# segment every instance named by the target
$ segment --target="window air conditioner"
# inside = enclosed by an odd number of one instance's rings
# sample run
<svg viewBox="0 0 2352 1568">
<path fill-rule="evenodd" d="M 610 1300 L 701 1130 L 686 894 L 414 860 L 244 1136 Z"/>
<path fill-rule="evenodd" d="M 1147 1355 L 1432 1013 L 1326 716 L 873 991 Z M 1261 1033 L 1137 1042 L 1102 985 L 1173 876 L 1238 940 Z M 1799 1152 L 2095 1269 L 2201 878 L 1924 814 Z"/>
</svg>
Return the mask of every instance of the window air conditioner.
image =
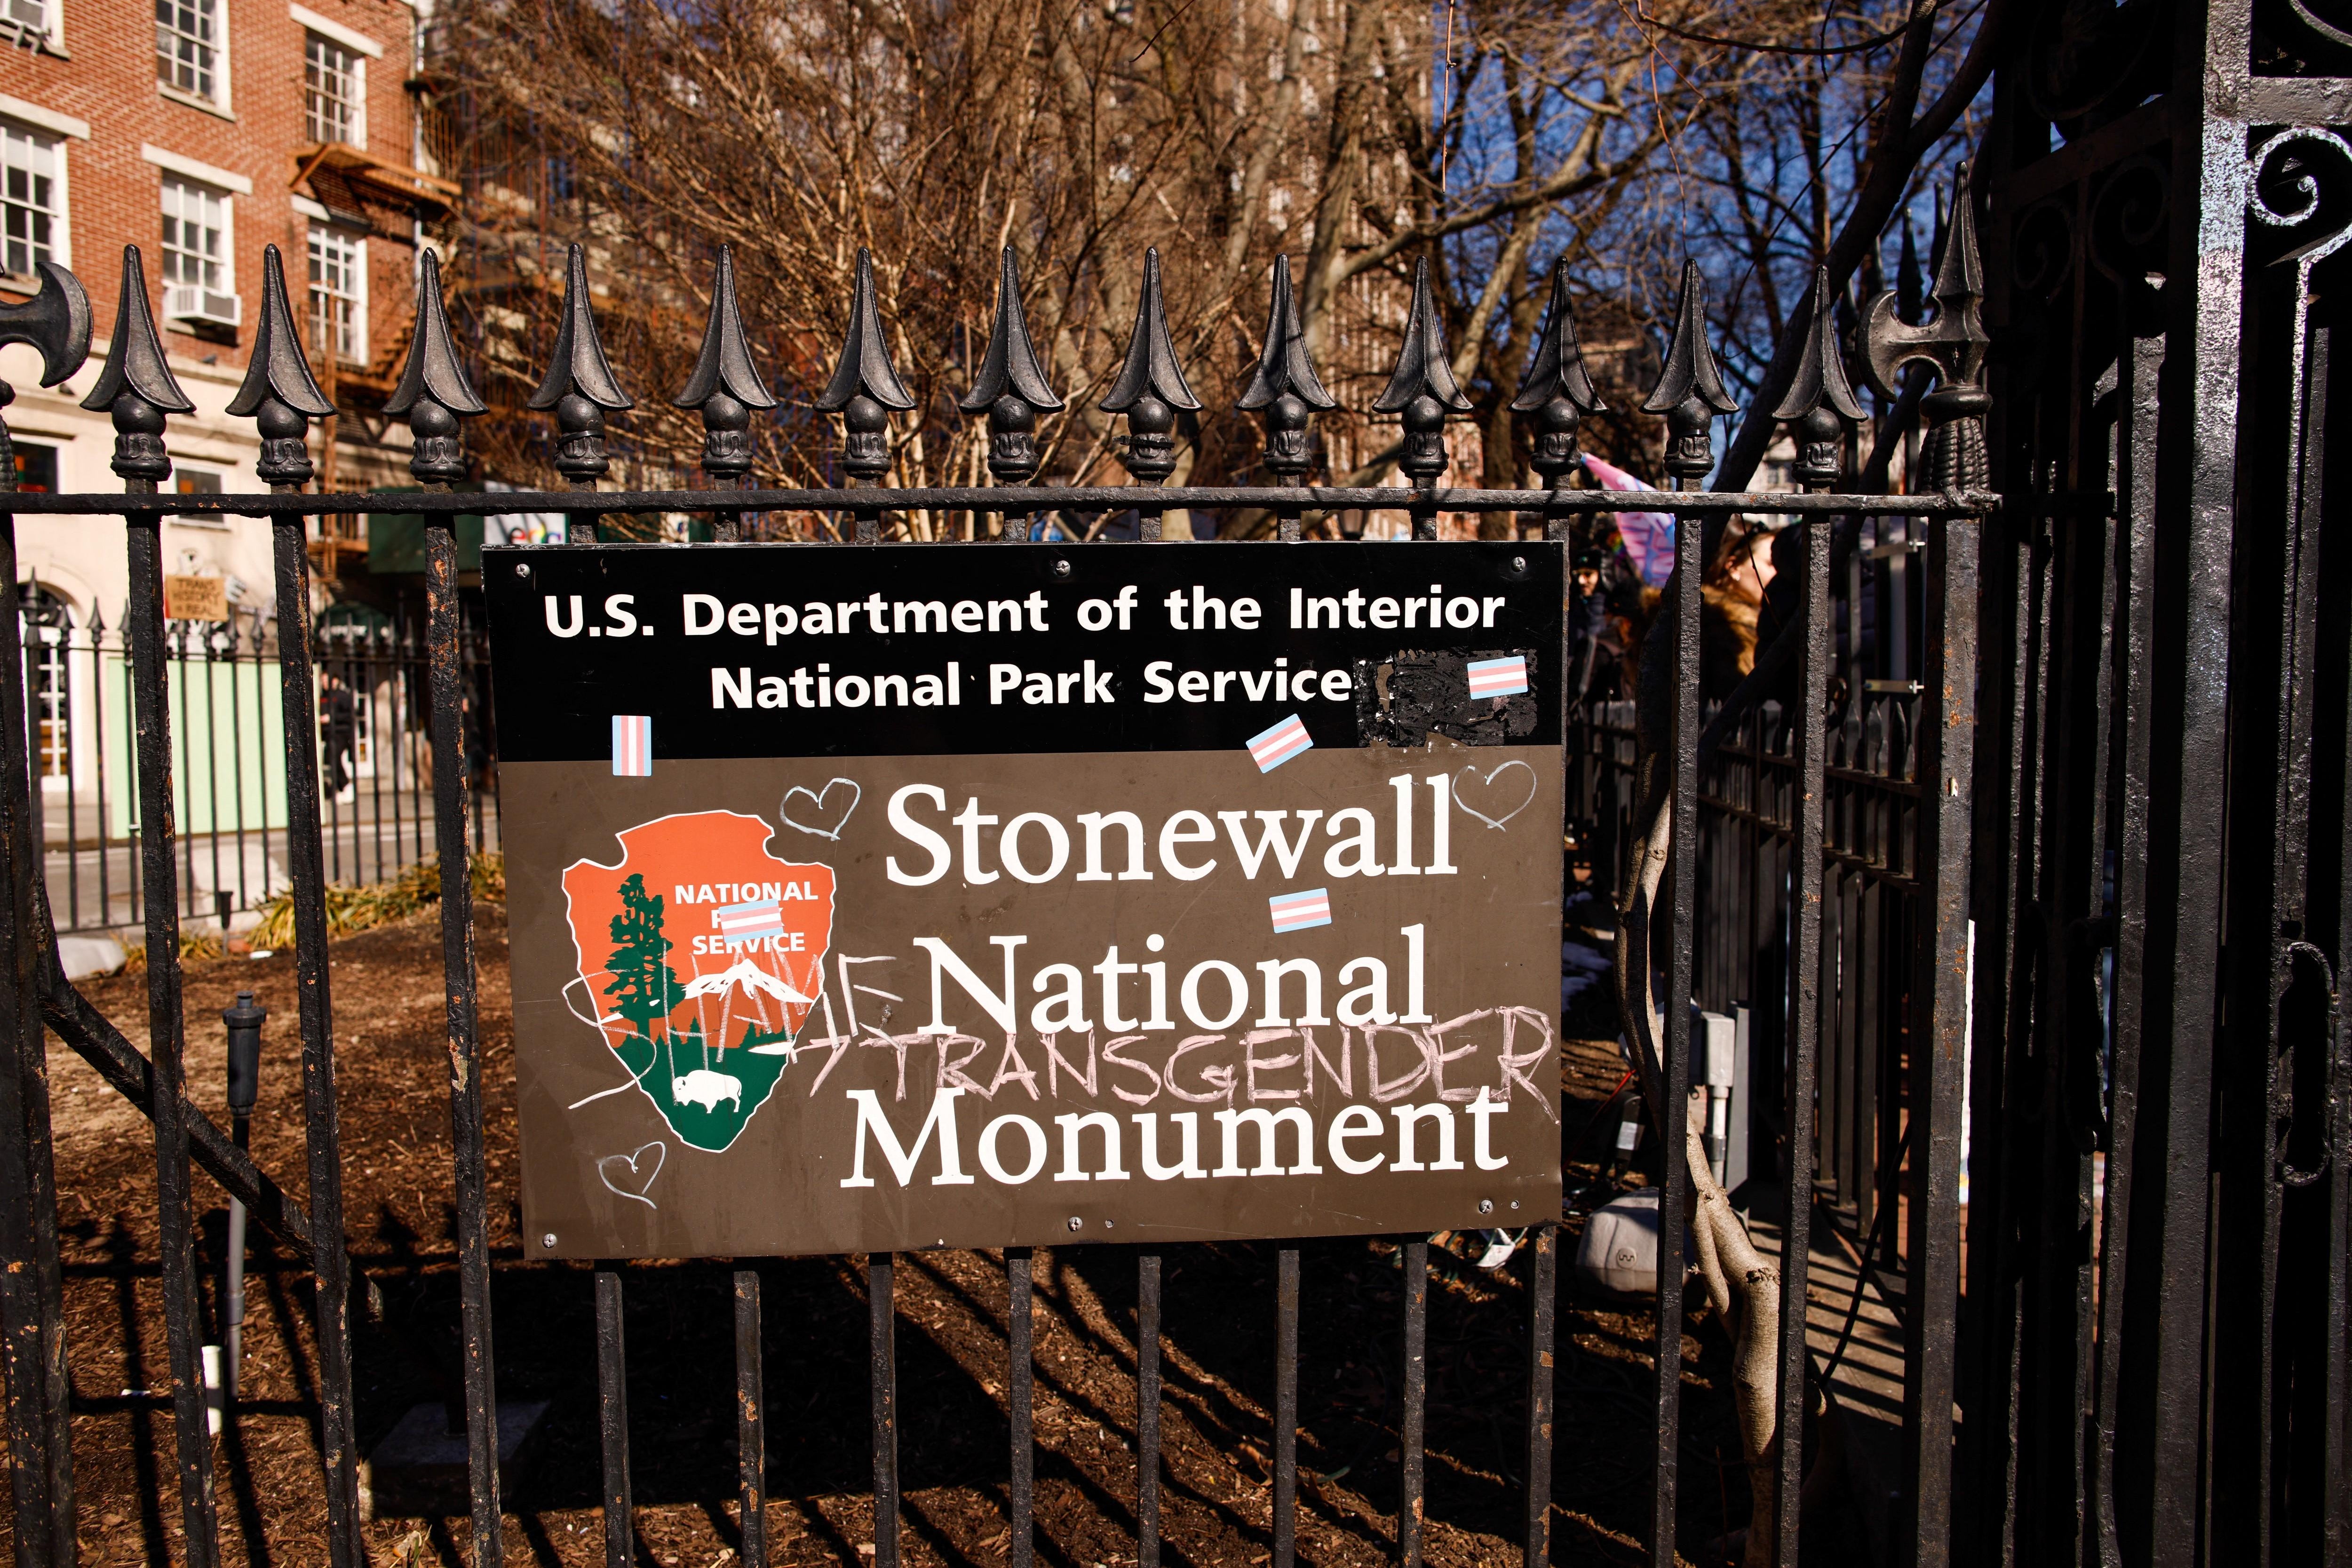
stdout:
<svg viewBox="0 0 2352 1568">
<path fill-rule="evenodd" d="M 241 322 L 241 298 L 236 294 L 212 289 L 197 285 L 172 285 L 164 290 L 164 316 L 173 320 L 199 321 L 234 327 Z"/>
</svg>

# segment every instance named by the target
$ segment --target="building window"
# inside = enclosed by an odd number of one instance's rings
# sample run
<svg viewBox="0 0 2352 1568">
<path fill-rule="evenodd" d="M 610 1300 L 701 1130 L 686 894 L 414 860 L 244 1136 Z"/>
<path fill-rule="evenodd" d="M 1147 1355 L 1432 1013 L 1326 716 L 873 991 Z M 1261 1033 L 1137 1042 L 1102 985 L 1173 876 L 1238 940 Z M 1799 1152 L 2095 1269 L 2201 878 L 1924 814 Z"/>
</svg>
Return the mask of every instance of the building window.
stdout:
<svg viewBox="0 0 2352 1568">
<path fill-rule="evenodd" d="M 60 238 L 60 153 L 58 140 L 12 123 L 0 121 L 0 171 L 5 171 L 5 184 L 0 184 L 0 208 L 5 214 L 5 271 L 15 276 L 30 276 L 37 262 L 55 259 L 54 252 Z"/>
<path fill-rule="evenodd" d="M 344 362 L 364 364 L 366 356 L 365 326 L 364 251 L 362 240 L 322 224 L 312 223 L 308 233 L 309 279 L 312 342 Z"/>
<path fill-rule="evenodd" d="M 307 34 L 304 83 L 307 139 L 315 143 L 338 142 L 358 147 L 364 144 L 364 58 L 357 51 L 315 33 Z"/>
<path fill-rule="evenodd" d="M 155 0 L 157 73 L 162 85 L 206 100 L 216 100 L 219 45 L 219 0 Z"/>
<path fill-rule="evenodd" d="M 227 342 L 241 321 L 241 303 L 234 286 L 231 197 L 218 188 L 167 173 L 161 179 L 163 314 L 177 329 Z"/>
<path fill-rule="evenodd" d="M 0 25 L 17 38 L 34 43 L 47 39 L 51 31 L 47 0 L 0 0 Z"/>
</svg>

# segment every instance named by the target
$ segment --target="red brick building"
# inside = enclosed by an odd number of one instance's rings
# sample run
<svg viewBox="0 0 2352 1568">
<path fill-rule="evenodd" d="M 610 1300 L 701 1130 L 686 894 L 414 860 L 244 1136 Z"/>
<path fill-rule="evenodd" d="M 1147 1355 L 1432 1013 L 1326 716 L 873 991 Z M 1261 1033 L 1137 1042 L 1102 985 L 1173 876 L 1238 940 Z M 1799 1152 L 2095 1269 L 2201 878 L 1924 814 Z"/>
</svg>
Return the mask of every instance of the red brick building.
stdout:
<svg viewBox="0 0 2352 1568">
<path fill-rule="evenodd" d="M 279 246 L 315 374 L 344 415 L 313 436 L 323 489 L 405 484 L 406 432 L 378 415 L 406 345 L 417 247 L 457 189 L 425 170 L 412 77 L 419 14 L 398 0 L 0 0 L 0 27 L 17 46 L 0 55 L 0 300 L 23 299 L 37 258 L 68 266 L 88 288 L 96 324 L 90 364 L 66 387 L 42 393 L 30 351 L 7 349 L 0 371 L 18 390 L 8 416 L 26 487 L 112 489 L 110 427 L 77 406 L 103 361 L 118 307 L 123 244 L 137 243 L 173 372 L 198 411 L 172 419 L 166 438 L 182 489 L 257 489 L 253 425 L 221 413 L 241 380 L 258 318 L 264 246 Z M 114 620 L 123 581 L 119 522 L 24 519 L 19 523 L 23 566 L 80 617 L 93 600 Z M 264 608 L 270 581 L 266 531 L 257 522 L 173 522 L 165 531 L 166 569 L 225 575 L 249 608 Z"/>
</svg>

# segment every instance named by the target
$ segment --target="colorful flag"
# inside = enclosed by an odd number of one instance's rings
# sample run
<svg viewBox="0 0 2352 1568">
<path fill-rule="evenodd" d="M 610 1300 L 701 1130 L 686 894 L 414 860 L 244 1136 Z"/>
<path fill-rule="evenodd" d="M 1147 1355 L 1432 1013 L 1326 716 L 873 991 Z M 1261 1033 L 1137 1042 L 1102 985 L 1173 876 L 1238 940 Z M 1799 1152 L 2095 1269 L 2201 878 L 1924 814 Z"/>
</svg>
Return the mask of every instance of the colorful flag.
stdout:
<svg viewBox="0 0 2352 1568">
<path fill-rule="evenodd" d="M 1646 586 L 1664 586 L 1675 565 L 1675 521 L 1670 514 L 1656 512 L 1627 512 L 1615 513 L 1620 537 L 1630 560 Z M 1604 489 L 1614 491 L 1643 490 L 1650 488 L 1633 475 L 1587 453 L 1583 460 L 1588 470 Z"/>
<path fill-rule="evenodd" d="M 721 906 L 711 910 L 713 930 L 724 940 L 733 942 L 782 935 L 783 929 L 780 900 L 763 900 Z"/>
<path fill-rule="evenodd" d="M 1514 655 L 1503 658 L 1469 661 L 1466 666 L 1469 691 L 1473 699 L 1507 697 L 1529 691 L 1529 684 L 1525 657 Z"/>
<path fill-rule="evenodd" d="M 1282 934 L 1333 923 L 1328 889 L 1317 889 L 1295 893 L 1273 896 L 1268 900 L 1274 933 Z"/>
<path fill-rule="evenodd" d="M 1294 713 L 1247 742 L 1251 755 L 1264 773 L 1309 750 L 1314 744 L 1301 720 Z"/>
<path fill-rule="evenodd" d="M 631 777 L 649 777 L 652 770 L 649 715 L 614 715 L 612 721 L 612 769 L 614 776 Z"/>
</svg>

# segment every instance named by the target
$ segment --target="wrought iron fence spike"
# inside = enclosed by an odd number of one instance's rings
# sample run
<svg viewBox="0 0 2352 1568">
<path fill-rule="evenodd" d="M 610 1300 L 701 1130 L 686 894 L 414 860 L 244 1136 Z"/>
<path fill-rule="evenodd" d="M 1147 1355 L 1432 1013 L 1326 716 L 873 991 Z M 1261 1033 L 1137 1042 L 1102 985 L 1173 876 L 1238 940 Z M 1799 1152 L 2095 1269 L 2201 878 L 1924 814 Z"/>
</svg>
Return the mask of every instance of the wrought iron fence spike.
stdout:
<svg viewBox="0 0 2352 1568">
<path fill-rule="evenodd" d="M 1403 451 L 1398 466 L 1419 485 L 1431 485 L 1447 466 L 1442 428 L 1447 414 L 1469 413 L 1471 405 L 1462 395 L 1451 367 L 1443 322 L 1434 303 L 1427 256 L 1417 261 L 1411 305 L 1397 361 L 1387 387 L 1373 405 L 1375 412 L 1401 414 L 1404 431 Z"/>
<path fill-rule="evenodd" d="M 532 410 L 554 413 L 558 427 L 557 471 L 576 484 L 592 484 L 610 467 L 604 448 L 605 414 L 633 408 L 634 403 L 619 386 L 603 350 L 594 321 L 583 246 L 573 242 L 567 250 L 565 288 L 558 333 L 545 376 L 526 405 Z"/>
<path fill-rule="evenodd" d="M 272 486 L 306 484 L 315 473 L 305 438 L 310 419 L 331 416 L 336 411 L 312 375 L 293 318 L 285 285 L 281 253 L 274 244 L 265 247 L 262 300 L 258 328 L 243 384 L 225 411 L 232 416 L 255 418 L 262 441 L 256 473 Z"/>
<path fill-rule="evenodd" d="M 849 319 L 833 376 L 813 405 L 819 412 L 845 412 L 856 398 L 862 396 L 883 408 L 904 411 L 912 409 L 916 404 L 900 381 L 892 363 L 880 318 L 870 250 L 861 247 L 857 252 Z"/>
<path fill-rule="evenodd" d="M 1103 411 L 1128 415 L 1129 436 L 1124 461 L 1133 478 L 1150 484 L 1163 481 L 1174 468 L 1174 428 L 1178 410 L 1197 411 L 1202 405 L 1183 375 L 1165 316 L 1160 258 L 1155 247 L 1146 252 L 1143 286 L 1126 361 L 1118 380 L 1099 405 Z"/>
<path fill-rule="evenodd" d="M 1298 316 L 1288 256 L 1278 254 L 1273 264 L 1267 323 L 1261 355 L 1250 383 L 1234 406 L 1246 413 L 1267 409 L 1285 395 L 1297 398 L 1308 411 L 1325 411 L 1337 406 L 1337 400 L 1327 391 L 1311 360 Z"/>
<path fill-rule="evenodd" d="M 1022 484 L 1035 473 L 1039 461 L 1034 431 L 1037 413 L 1060 410 L 1065 403 L 1048 387 L 1034 350 L 1021 305 L 1017 265 L 1013 250 L 1009 245 L 1003 251 L 997 309 L 987 352 L 975 384 L 958 405 L 965 414 L 986 412 L 991 430 L 990 472 L 1003 484 Z"/>
<path fill-rule="evenodd" d="M 890 462 L 887 412 L 911 410 L 916 405 L 896 374 L 880 320 L 870 251 L 862 246 L 857 252 L 849 314 L 842 347 L 831 379 L 814 404 L 818 411 L 843 415 L 845 434 L 841 464 L 855 482 L 877 483 L 887 473 Z"/>
<path fill-rule="evenodd" d="M 1642 405 L 1644 412 L 1667 415 L 1670 435 L 1664 468 L 1678 479 L 1698 479 L 1714 467 L 1711 433 L 1712 416 L 1737 412 L 1737 405 L 1725 389 L 1706 333 L 1705 280 L 1695 261 L 1686 260 L 1682 277 L 1675 323 L 1659 380 Z"/>
<path fill-rule="evenodd" d="M 1035 354 L 1022 306 L 1017 262 L 1013 249 L 1008 245 L 1002 253 L 999 296 L 992 332 L 982 368 L 974 384 L 958 405 L 969 415 L 986 411 L 1009 394 L 1027 403 L 1036 413 L 1061 410 L 1064 402 L 1049 388 Z"/>
<path fill-rule="evenodd" d="M 1906 363 L 1921 363 L 1933 368 L 1940 384 L 1921 402 L 1922 415 L 1934 423 L 1924 451 L 1918 489 L 1985 489 L 1990 481 L 1979 417 L 1992 405 L 1982 379 L 1990 338 L 1981 322 L 1982 273 L 1975 230 L 1970 169 L 1964 163 L 1957 174 L 1931 297 L 1935 308 L 1932 320 L 1914 327 L 1898 319 L 1896 295 L 1882 291 L 1864 309 L 1861 335 L 1864 364 L 1874 388 L 1890 398 L 1895 395 L 1895 380 Z"/>
<path fill-rule="evenodd" d="M 42 358 L 41 386 L 54 386 L 74 374 L 87 360 L 91 334 L 91 314 L 87 294 L 79 279 L 68 269 L 44 258 L 33 264 L 41 281 L 34 298 L 17 304 L 0 306 L 0 344 L 19 343 L 32 345 Z"/>
<path fill-rule="evenodd" d="M 82 407 L 110 414 L 117 433 L 111 469 L 127 481 L 160 482 L 170 476 L 171 465 L 162 439 L 167 413 L 192 414 L 195 407 L 172 375 L 150 309 L 141 254 L 136 245 L 125 245 L 122 283 L 106 363 Z"/>
<path fill-rule="evenodd" d="M 1529 462 L 1552 489 L 1562 489 L 1580 462 L 1577 436 L 1582 416 L 1605 410 L 1582 361 L 1570 310 L 1565 255 L 1554 264 L 1550 299 L 1537 346 L 1511 405 L 1512 411 L 1535 416 L 1536 431 Z"/>
<path fill-rule="evenodd" d="M 1307 432 L 1312 413 L 1337 406 L 1312 363 L 1300 323 L 1287 255 L 1278 255 L 1273 263 L 1267 321 L 1260 359 L 1235 407 L 1244 412 L 1262 412 L 1265 425 L 1265 464 L 1285 485 L 1298 485 L 1311 463 Z"/>
<path fill-rule="evenodd" d="M 1825 267 L 1819 268 L 1801 320 L 1805 343 L 1789 390 L 1774 411 L 1774 418 L 1788 422 L 1798 450 L 1794 476 L 1810 489 L 1825 489 L 1835 483 L 1843 468 L 1843 427 L 1863 418 L 1863 410 L 1849 383 L 1837 339 L 1836 300 Z"/>
<path fill-rule="evenodd" d="M 415 325 L 402 377 L 383 408 L 388 415 L 406 415 L 412 434 L 411 472 L 422 482 L 461 483 L 467 476 L 467 468 L 457 416 L 480 415 L 487 410 L 463 370 L 447 319 L 437 257 L 429 247 L 424 253 L 417 291 Z"/>
<path fill-rule="evenodd" d="M 704 471 L 716 483 L 732 483 L 750 472 L 753 459 L 749 428 L 751 410 L 772 408 L 777 401 L 763 382 L 751 357 L 739 305 L 730 245 L 719 247 L 706 331 L 695 366 L 685 387 L 672 400 L 677 406 L 700 411 L 705 429 Z"/>
</svg>

